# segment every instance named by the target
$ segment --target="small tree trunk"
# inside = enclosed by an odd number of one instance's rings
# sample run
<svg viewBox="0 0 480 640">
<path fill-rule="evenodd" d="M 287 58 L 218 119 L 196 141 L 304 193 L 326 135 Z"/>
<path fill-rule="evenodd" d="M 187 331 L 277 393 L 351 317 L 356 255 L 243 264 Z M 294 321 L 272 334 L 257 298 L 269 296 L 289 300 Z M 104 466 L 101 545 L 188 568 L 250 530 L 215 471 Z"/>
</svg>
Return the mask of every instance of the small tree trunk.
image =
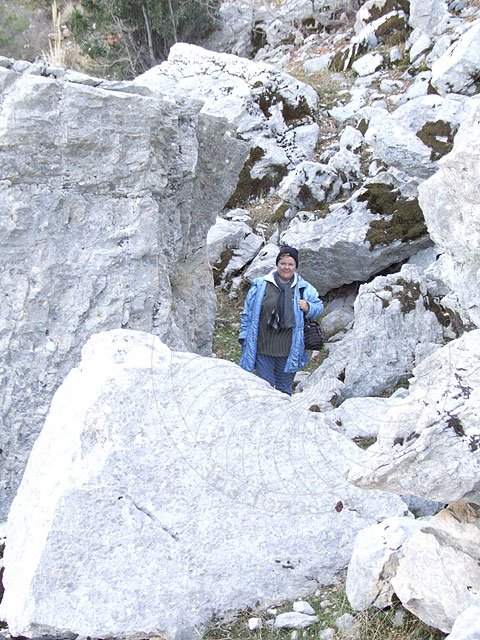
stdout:
<svg viewBox="0 0 480 640">
<path fill-rule="evenodd" d="M 171 0 L 168 0 L 168 4 L 171 16 L 172 32 L 174 42 L 177 43 L 178 41 L 176 20 Z"/>
<path fill-rule="evenodd" d="M 146 3 L 142 3 L 142 10 L 146 28 L 147 34 L 147 38 L 149 54 L 152 65 L 153 67 L 156 63 L 153 45 L 152 33 L 150 20 L 147 8 L 145 4 Z"/>
</svg>

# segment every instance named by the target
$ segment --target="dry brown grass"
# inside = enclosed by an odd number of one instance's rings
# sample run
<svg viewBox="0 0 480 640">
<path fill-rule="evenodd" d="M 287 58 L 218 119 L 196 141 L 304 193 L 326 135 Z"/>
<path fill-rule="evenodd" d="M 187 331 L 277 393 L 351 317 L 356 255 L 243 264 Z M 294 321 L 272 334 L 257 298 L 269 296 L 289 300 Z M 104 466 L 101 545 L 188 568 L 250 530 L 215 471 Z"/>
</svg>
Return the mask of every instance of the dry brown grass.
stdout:
<svg viewBox="0 0 480 640">
<path fill-rule="evenodd" d="M 303 640 L 318 640 L 320 633 L 327 629 L 335 629 L 335 640 L 343 638 L 355 638 L 355 640 L 411 640 L 442 640 L 446 634 L 429 627 L 407 612 L 399 605 L 383 610 L 372 608 L 363 612 L 355 612 L 350 606 L 345 594 L 344 584 L 341 580 L 336 586 L 320 590 L 316 595 L 305 599 L 310 603 L 320 621 L 297 634 Z M 266 620 L 273 618 L 264 610 L 250 610 L 240 613 L 234 623 L 226 624 L 219 623 L 206 634 L 205 640 L 291 640 L 293 631 L 284 629 L 273 629 Z M 342 633 L 336 629 L 335 622 L 339 617 L 347 613 L 355 617 L 353 626 L 346 632 Z M 262 621 L 262 628 L 250 633 L 247 620 L 252 617 L 259 617 Z M 271 604 L 279 613 L 292 610 L 292 602 Z"/>
</svg>

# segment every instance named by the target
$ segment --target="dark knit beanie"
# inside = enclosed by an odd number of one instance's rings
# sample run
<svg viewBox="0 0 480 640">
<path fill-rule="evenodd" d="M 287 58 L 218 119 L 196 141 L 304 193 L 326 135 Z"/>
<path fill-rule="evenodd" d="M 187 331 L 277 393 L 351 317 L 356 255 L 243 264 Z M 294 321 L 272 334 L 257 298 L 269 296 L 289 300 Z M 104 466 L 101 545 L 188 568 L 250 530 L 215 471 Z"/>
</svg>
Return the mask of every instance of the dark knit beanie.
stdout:
<svg viewBox="0 0 480 640">
<path fill-rule="evenodd" d="M 298 255 L 298 251 L 297 249 L 293 247 L 286 246 L 281 248 L 277 256 L 276 261 L 277 265 L 282 256 L 287 256 L 292 257 L 295 261 L 297 269 L 298 267 L 298 262 L 299 264 Z"/>
</svg>

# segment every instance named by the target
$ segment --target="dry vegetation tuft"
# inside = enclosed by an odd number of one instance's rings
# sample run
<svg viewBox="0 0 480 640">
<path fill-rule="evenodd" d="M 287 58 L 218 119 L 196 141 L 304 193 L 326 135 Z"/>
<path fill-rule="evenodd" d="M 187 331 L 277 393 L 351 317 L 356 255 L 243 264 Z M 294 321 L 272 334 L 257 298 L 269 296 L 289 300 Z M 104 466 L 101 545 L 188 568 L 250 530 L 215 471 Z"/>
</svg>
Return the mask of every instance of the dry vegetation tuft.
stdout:
<svg viewBox="0 0 480 640">
<path fill-rule="evenodd" d="M 314 596 L 306 598 L 319 618 L 319 622 L 301 631 L 294 632 L 283 629 L 273 629 L 268 621 L 274 617 L 265 610 L 248 610 L 240 613 L 234 622 L 226 623 L 219 623 L 206 634 L 205 640 L 292 640 L 292 637 L 301 640 L 319 640 L 323 631 L 333 640 L 347 639 L 370 640 L 442 640 L 446 635 L 424 624 L 397 604 L 385 610 L 373 608 L 363 612 L 355 612 L 349 604 L 345 594 L 344 584 L 341 580 L 337 585 L 319 590 Z M 354 618 L 352 626 L 342 633 L 336 626 L 336 621 L 346 613 Z M 268 608 L 273 608 L 279 613 L 292 610 L 292 601 L 283 603 L 272 603 Z M 248 620 L 253 617 L 262 619 L 261 628 L 253 632 L 249 631 Z M 333 630 L 335 634 L 327 633 L 327 629 Z"/>
</svg>

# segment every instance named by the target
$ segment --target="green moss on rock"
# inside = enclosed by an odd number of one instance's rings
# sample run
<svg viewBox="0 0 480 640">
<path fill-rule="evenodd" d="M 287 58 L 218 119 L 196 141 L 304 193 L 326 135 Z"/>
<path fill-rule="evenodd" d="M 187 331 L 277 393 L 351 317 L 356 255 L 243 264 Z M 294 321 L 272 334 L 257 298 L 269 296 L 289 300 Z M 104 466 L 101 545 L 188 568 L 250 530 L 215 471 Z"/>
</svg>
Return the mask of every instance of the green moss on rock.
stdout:
<svg viewBox="0 0 480 640">
<path fill-rule="evenodd" d="M 397 45 L 406 40 L 408 36 L 408 30 L 406 27 L 405 19 L 400 15 L 394 14 L 383 22 L 375 31 L 377 38 L 382 40 L 386 43 L 387 39 L 390 46 Z"/>
<path fill-rule="evenodd" d="M 427 122 L 416 134 L 424 144 L 431 149 L 431 160 L 436 161 L 451 151 L 453 147 L 453 143 L 456 130 L 453 129 L 451 123 L 442 120 L 438 120 L 434 122 Z"/>
<path fill-rule="evenodd" d="M 391 12 L 396 11 L 403 11 L 408 14 L 410 10 L 409 1 L 407 0 L 386 0 L 382 6 L 372 6 L 369 11 L 370 16 L 372 21 L 377 19 Z"/>
<path fill-rule="evenodd" d="M 266 195 L 275 187 L 277 187 L 288 172 L 287 168 L 283 165 L 273 166 L 269 174 L 260 179 L 253 179 L 251 176 L 251 170 L 255 163 L 259 161 L 265 155 L 265 151 L 260 147 L 255 147 L 251 149 L 249 157 L 242 168 L 236 188 L 226 205 L 227 208 L 234 208 L 246 205 L 254 198 L 258 198 Z"/>
<path fill-rule="evenodd" d="M 414 281 L 408 281 L 400 277 L 395 284 L 400 288 L 393 292 L 392 298 L 398 300 L 401 305 L 401 310 L 404 315 L 415 310 L 417 301 L 421 298 L 421 293 L 419 283 Z"/>
<path fill-rule="evenodd" d="M 366 52 L 368 48 L 365 43 L 355 43 L 337 52 L 333 57 L 328 67 L 333 71 L 338 72 L 345 71 L 351 68 L 352 65 L 355 60 Z"/>
<path fill-rule="evenodd" d="M 421 237 L 427 233 L 423 213 L 418 203 L 418 199 L 404 200 L 398 190 L 387 184 L 379 183 L 371 183 L 365 192 L 358 197 L 358 201 L 365 201 L 371 212 L 382 216 L 382 218 L 372 221 L 365 238 L 370 244 L 370 251 L 378 245 L 387 245 L 397 240 L 404 242 L 411 241 Z"/>
</svg>

